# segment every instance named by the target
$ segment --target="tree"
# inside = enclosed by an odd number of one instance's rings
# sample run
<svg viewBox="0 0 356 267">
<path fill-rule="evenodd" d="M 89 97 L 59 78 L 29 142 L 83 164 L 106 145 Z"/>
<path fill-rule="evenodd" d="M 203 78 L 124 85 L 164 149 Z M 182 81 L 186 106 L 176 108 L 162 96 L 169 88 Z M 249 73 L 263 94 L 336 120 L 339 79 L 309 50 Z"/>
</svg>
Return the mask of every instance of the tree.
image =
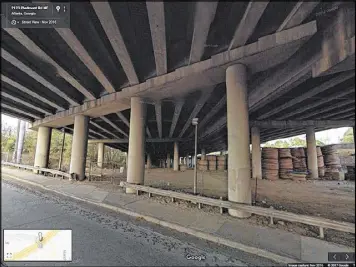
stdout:
<svg viewBox="0 0 356 267">
<path fill-rule="evenodd" d="M 341 138 L 341 142 L 346 143 L 353 143 L 354 141 L 353 129 L 351 128 L 349 128 L 344 134 L 342 140 Z"/>
<path fill-rule="evenodd" d="M 306 140 L 304 140 L 298 137 L 294 137 L 296 138 L 292 138 L 290 141 L 291 147 L 306 147 Z"/>
</svg>

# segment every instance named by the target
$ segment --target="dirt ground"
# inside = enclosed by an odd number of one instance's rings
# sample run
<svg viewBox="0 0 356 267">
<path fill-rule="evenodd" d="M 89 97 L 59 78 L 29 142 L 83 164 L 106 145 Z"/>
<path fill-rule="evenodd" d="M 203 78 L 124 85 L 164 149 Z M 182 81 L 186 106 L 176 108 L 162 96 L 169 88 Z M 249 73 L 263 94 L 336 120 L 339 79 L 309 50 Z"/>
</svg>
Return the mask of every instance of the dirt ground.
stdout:
<svg viewBox="0 0 356 267">
<path fill-rule="evenodd" d="M 321 217 L 346 222 L 355 223 L 355 181 L 333 181 L 313 180 L 297 182 L 288 180 L 279 180 L 275 181 L 261 180 L 257 180 L 257 192 L 256 205 L 259 206 L 292 212 L 294 213 Z M 192 193 L 194 172 L 193 170 L 189 170 L 182 172 L 175 172 L 172 170 L 158 168 L 146 170 L 145 179 L 145 185 L 182 192 Z M 227 198 L 227 171 L 216 171 L 214 172 L 198 172 L 198 193 L 201 195 L 216 198 L 222 197 Z M 318 237 L 318 228 L 297 223 L 292 223 L 285 221 L 277 220 L 274 225 L 269 225 L 269 218 L 257 215 L 253 215 L 248 221 L 253 224 L 262 225 L 280 229 L 300 234 L 305 236 Z M 353 247 L 355 244 L 355 235 L 326 229 L 325 234 L 326 240 L 337 243 Z M 154 200 L 166 205 L 178 205 L 182 208 L 196 208 L 194 204 L 183 201 L 178 201 L 171 204 L 169 198 L 154 196 Z M 126 181 L 126 174 L 116 175 L 113 181 L 116 185 L 121 181 Z M 219 208 L 206 206 L 202 209 L 208 212 L 219 212 Z M 256 181 L 251 179 L 253 196 L 255 195 Z M 110 176 L 111 171 L 105 169 L 104 174 Z"/>
</svg>

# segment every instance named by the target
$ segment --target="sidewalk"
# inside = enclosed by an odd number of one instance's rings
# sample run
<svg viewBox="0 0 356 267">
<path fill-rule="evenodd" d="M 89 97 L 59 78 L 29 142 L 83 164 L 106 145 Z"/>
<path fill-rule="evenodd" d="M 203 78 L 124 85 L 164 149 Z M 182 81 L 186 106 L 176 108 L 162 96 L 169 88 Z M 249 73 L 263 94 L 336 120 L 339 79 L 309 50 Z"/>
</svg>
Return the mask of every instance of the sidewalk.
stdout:
<svg viewBox="0 0 356 267">
<path fill-rule="evenodd" d="M 250 253 L 255 254 L 282 263 L 302 262 L 323 263 L 328 262 L 328 252 L 353 252 L 354 248 L 346 247 L 314 238 L 303 236 L 273 228 L 250 225 L 241 220 L 225 215 L 210 213 L 197 209 L 185 209 L 173 203 L 161 204 L 145 195 L 138 196 L 124 193 L 123 189 L 118 186 L 102 182 L 76 182 L 38 175 L 25 171 L 2 167 L 2 179 L 15 179 L 35 185 L 62 194 L 123 213 L 134 216 L 141 217 L 148 221 L 183 232 L 217 243 L 225 245 Z"/>
</svg>

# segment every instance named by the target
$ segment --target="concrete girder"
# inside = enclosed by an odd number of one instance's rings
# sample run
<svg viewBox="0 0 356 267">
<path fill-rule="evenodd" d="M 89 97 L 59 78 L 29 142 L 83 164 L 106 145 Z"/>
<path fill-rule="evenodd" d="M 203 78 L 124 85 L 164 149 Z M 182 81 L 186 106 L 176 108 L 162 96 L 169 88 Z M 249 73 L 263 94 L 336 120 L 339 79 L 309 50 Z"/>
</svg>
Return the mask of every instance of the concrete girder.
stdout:
<svg viewBox="0 0 356 267">
<path fill-rule="evenodd" d="M 340 117 L 337 115 L 341 115 L 346 113 L 350 111 L 354 111 L 355 110 L 355 106 L 353 104 L 353 106 L 346 109 L 344 109 L 338 112 L 334 112 L 331 114 L 326 115 L 321 118 L 324 119 L 335 119 L 335 117 L 338 118 Z"/>
<path fill-rule="evenodd" d="M 228 50 L 229 50 L 245 45 L 249 38 L 253 33 L 254 30 L 257 25 L 257 24 L 266 8 L 269 2 L 270 1 L 266 1 L 260 2 L 250 1 L 242 18 L 239 24 L 236 29 L 232 40 L 229 46 Z"/>
<path fill-rule="evenodd" d="M 277 128 L 284 129 L 288 128 L 305 127 L 309 126 L 320 127 L 328 126 L 337 127 L 343 127 L 354 124 L 354 121 L 345 121 L 323 120 L 308 120 L 304 121 L 294 120 L 281 121 L 273 120 L 266 120 L 262 121 L 250 121 L 250 127 L 271 128 Z M 219 119 L 210 127 L 202 134 L 200 138 L 204 139 L 210 135 L 222 129 L 226 126 L 227 122 L 227 118 L 228 117 L 224 116 Z"/>
<path fill-rule="evenodd" d="M 189 64 L 192 64 L 200 61 L 203 55 L 210 28 L 210 26 L 214 19 L 218 3 L 219 2 L 196 2 L 195 6 L 195 10 L 194 27 L 191 47 L 190 51 Z"/>
<path fill-rule="evenodd" d="M 297 114 L 299 114 L 309 110 L 313 108 L 317 107 L 326 103 L 342 97 L 354 92 L 355 92 L 355 88 L 354 87 L 350 87 L 341 92 L 337 92 L 322 99 L 316 101 L 311 104 L 307 105 L 305 105 L 302 107 L 292 111 L 292 112 L 285 113 L 283 116 L 277 116 L 276 119 L 281 120 L 286 119 Z M 298 119 L 300 119 L 299 116 Z"/>
<path fill-rule="evenodd" d="M 172 138 L 174 131 L 176 127 L 177 122 L 181 112 L 182 108 L 184 104 L 184 100 L 182 99 L 178 99 L 175 103 L 175 107 L 174 114 L 172 120 L 171 126 L 170 128 L 169 137 Z"/>
<path fill-rule="evenodd" d="M 50 101 L 36 93 L 18 83 L 14 81 L 6 76 L 1 74 L 1 81 L 5 82 L 19 90 L 21 90 L 20 91 L 32 96 L 32 97 L 36 98 L 41 101 L 57 109 L 58 110 L 63 110 L 63 108 L 54 102 Z"/>
<path fill-rule="evenodd" d="M 302 23 L 311 13 L 319 3 L 319 1 L 312 1 L 308 2 L 302 1 L 298 1 L 295 6 L 280 26 L 277 31 L 278 32 L 294 27 Z"/>
<path fill-rule="evenodd" d="M 96 123 L 91 120 L 90 123 L 92 125 L 107 133 L 112 136 L 116 138 L 120 138 L 120 137 L 114 134 L 110 131 L 108 130 Z"/>
<path fill-rule="evenodd" d="M 99 19 L 102 26 L 109 40 L 116 55 L 124 70 L 131 86 L 139 83 L 139 81 L 136 72 L 129 54 L 113 14 L 110 6 L 108 2 L 105 1 L 101 2 L 91 2 L 94 10 Z"/>
<path fill-rule="evenodd" d="M 94 130 L 89 128 L 89 132 L 90 132 L 97 135 L 101 136 L 102 138 L 106 138 L 108 137 L 100 133 L 98 133 L 98 132 Z"/>
<path fill-rule="evenodd" d="M 65 100 L 69 103 L 74 106 L 79 104 L 80 103 L 76 101 L 61 91 L 61 90 L 45 79 L 40 75 L 34 71 L 15 57 L 5 50 L 5 49 L 1 48 L 1 56 L 7 61 L 23 72 L 25 73 L 35 80 L 40 83 L 53 92 Z"/>
<path fill-rule="evenodd" d="M 208 100 L 212 93 L 215 88 L 215 86 L 211 87 L 209 87 L 202 90 L 201 91 L 201 95 L 194 108 L 184 126 L 179 135 L 179 138 L 182 138 L 184 134 L 189 127 L 192 123 L 193 118 L 195 118 L 203 107 L 207 100 Z"/>
<path fill-rule="evenodd" d="M 96 99 L 95 95 L 85 88 L 74 78 L 47 54 L 19 29 L 15 28 L 4 28 L 4 30 L 20 43 L 28 50 L 36 56 L 53 66 L 56 70 L 58 75 L 59 75 L 70 84 L 85 96 L 87 99 L 92 100 Z"/>
<path fill-rule="evenodd" d="M 155 101 L 155 109 L 157 125 L 158 132 L 159 138 L 162 138 L 162 106 L 161 101 L 157 101 L 156 103 Z"/>
<path fill-rule="evenodd" d="M 125 116 L 120 112 L 118 112 L 116 113 L 119 118 L 129 127 L 130 126 L 129 122 Z"/>
<path fill-rule="evenodd" d="M 3 107 L 1 107 L 1 114 L 2 114 L 18 119 L 32 123 L 34 120 L 35 119 L 29 116 L 24 115 L 26 114 L 22 114 L 12 111 L 13 110 L 9 110 Z"/>
<path fill-rule="evenodd" d="M 182 142 L 187 141 L 187 139 L 177 138 L 148 138 L 147 140 L 146 138 L 146 143 L 165 143 L 178 142 Z M 128 143 L 129 141 L 129 139 L 121 139 L 123 138 L 115 139 L 108 139 L 104 137 L 104 139 L 94 139 L 89 141 L 89 143 Z"/>
<path fill-rule="evenodd" d="M 219 101 L 211 110 L 202 120 L 202 121 L 199 122 L 198 126 L 198 130 L 202 129 L 209 120 L 226 105 L 226 93 Z M 194 134 L 194 129 L 189 135 L 188 137 L 192 137 Z"/>
<path fill-rule="evenodd" d="M 87 51 L 77 38 L 73 32 L 68 28 L 55 28 L 56 31 L 67 44 L 71 49 L 84 64 L 98 81 L 101 83 L 105 90 L 109 93 L 114 93 L 115 91 L 114 87 L 106 77 L 97 64 L 96 64 Z"/>
<path fill-rule="evenodd" d="M 146 133 L 149 138 L 152 138 L 152 136 L 148 127 L 146 127 Z"/>
<path fill-rule="evenodd" d="M 122 134 L 127 137 L 129 137 L 129 135 L 121 129 L 107 118 L 105 116 L 101 116 L 100 118 L 111 126 L 116 130 Z"/>
<path fill-rule="evenodd" d="M 36 113 L 36 114 L 28 110 L 23 109 L 23 107 L 20 108 L 20 107 L 17 108 L 3 102 L 3 98 L 1 101 L 1 107 L 8 108 L 6 109 L 11 110 L 24 115 L 30 115 L 32 118 L 37 119 L 41 119 L 42 117 Z"/>
<path fill-rule="evenodd" d="M 152 40 L 152 44 L 154 52 L 157 76 L 159 76 L 167 73 L 167 57 L 166 38 L 165 21 L 164 6 L 164 2 L 156 2 L 146 1 L 146 4 L 148 15 Z"/>
<path fill-rule="evenodd" d="M 355 103 L 355 99 L 349 99 L 351 100 L 346 100 L 338 102 L 337 105 L 329 106 L 312 113 L 307 113 L 306 115 L 298 117 L 298 120 L 301 120 L 310 118 L 314 116 L 319 115 L 324 113 L 329 112 L 335 109 L 337 109 L 350 104 L 354 104 Z"/>
<path fill-rule="evenodd" d="M 316 87 L 302 95 L 295 98 L 289 101 L 282 105 L 272 109 L 269 111 L 258 117 L 258 120 L 265 119 L 283 110 L 293 106 L 301 102 L 306 99 L 325 91 L 355 76 L 355 72 L 346 72 L 348 73 L 343 73 L 338 76 L 331 79 Z"/>
<path fill-rule="evenodd" d="M 43 126 L 49 126 L 58 127 L 71 124 L 73 123 L 73 117 L 77 114 L 81 114 L 92 116 L 100 111 L 100 116 L 123 110 L 130 107 L 129 100 L 131 96 L 135 96 L 148 97 L 152 94 L 166 92 L 167 97 L 171 97 L 175 94 L 181 94 L 184 87 L 185 92 L 190 92 L 199 88 L 217 85 L 225 81 L 225 69 L 230 65 L 237 63 L 245 64 L 248 68 L 251 75 L 254 73 L 262 71 L 277 65 L 286 60 L 300 48 L 310 37 L 316 33 L 316 26 L 315 21 L 313 21 L 288 30 L 266 36 L 269 38 L 260 38 L 259 41 L 239 48 L 217 54 L 210 59 L 176 69 L 175 71 L 161 76 L 149 79 L 143 83 L 125 88 L 122 91 L 104 96 L 99 99 L 91 101 L 62 113 L 46 117 L 45 119 L 35 122 L 32 127 Z M 62 119 L 62 116 L 71 117 L 68 119 Z"/>
<path fill-rule="evenodd" d="M 1 91 L 1 96 L 5 98 L 5 99 L 7 98 L 12 100 L 18 103 L 28 107 L 36 110 L 47 115 L 51 115 L 54 113 L 49 110 L 45 108 L 38 107 L 37 105 L 34 105 L 18 97 L 13 96 L 3 91 Z"/>
</svg>

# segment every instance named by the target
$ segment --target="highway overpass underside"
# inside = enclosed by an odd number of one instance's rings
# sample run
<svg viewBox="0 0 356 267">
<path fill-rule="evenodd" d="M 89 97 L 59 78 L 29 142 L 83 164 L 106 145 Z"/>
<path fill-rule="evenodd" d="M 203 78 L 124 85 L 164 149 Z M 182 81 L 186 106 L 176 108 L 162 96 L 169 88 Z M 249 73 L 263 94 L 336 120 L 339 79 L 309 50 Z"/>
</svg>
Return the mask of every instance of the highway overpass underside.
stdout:
<svg viewBox="0 0 356 267">
<path fill-rule="evenodd" d="M 113 2 L 71 3 L 71 29 L 2 29 L 1 74 L 2 93 L 1 112 L 32 122 L 32 129 L 61 128 L 74 135 L 72 165 L 84 165 L 87 142 L 99 142 L 129 152 L 128 182 L 142 183 L 145 154 L 156 159 L 166 158 L 168 153 L 173 157 L 174 151 L 182 156 L 194 153 L 194 133 L 193 118 L 198 118 L 199 152 L 202 148 L 207 152 L 229 150 L 229 188 L 235 186 L 235 179 L 246 178 L 246 174 L 250 128 L 254 127 L 254 139 L 258 143 L 308 132 L 311 145 L 315 131 L 344 126 L 354 126 L 355 74 L 355 3 L 331 2 L 253 2 L 183 2 L 179 3 L 131 2 Z M 233 201 L 249 203 L 249 198 L 238 190 L 230 194 Z M 75 170 L 83 178 L 83 166 Z M 243 155 L 233 155 L 238 149 Z"/>
</svg>

